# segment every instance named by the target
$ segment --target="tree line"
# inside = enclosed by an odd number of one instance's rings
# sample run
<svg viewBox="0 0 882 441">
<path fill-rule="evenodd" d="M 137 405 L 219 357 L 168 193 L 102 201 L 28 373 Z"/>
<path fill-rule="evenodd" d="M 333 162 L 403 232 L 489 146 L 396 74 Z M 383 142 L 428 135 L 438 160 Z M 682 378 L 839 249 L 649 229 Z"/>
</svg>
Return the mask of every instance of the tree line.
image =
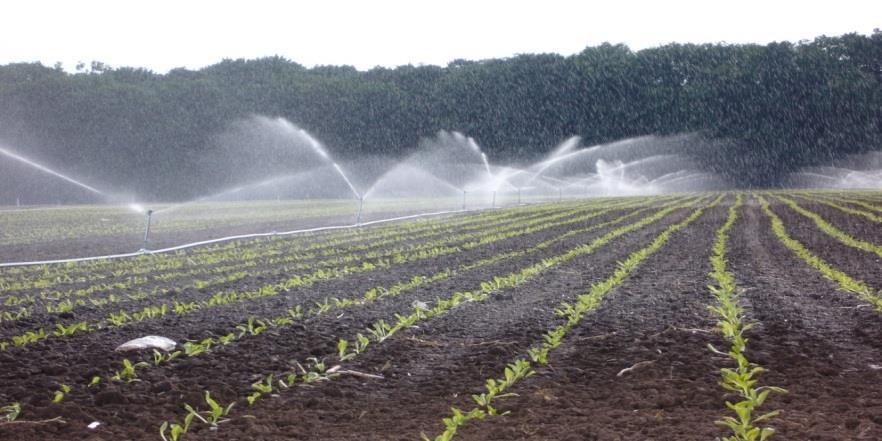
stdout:
<svg viewBox="0 0 882 441">
<path fill-rule="evenodd" d="M 478 61 L 456 60 L 445 66 L 404 66 L 360 71 L 348 66 L 306 67 L 280 57 L 228 60 L 197 70 L 175 69 L 161 75 L 141 68 L 112 67 L 96 62 L 71 74 L 56 66 L 23 63 L 0 66 L 0 142 L 78 173 L 101 176 L 101 180 L 164 199 L 190 198 L 214 184 L 194 177 L 218 134 L 236 120 L 254 114 L 284 117 L 317 136 L 337 154 L 349 158 L 364 154 L 402 155 L 439 130 L 458 130 L 475 138 L 490 156 L 500 161 L 534 159 L 571 135 L 581 135 L 588 146 L 640 135 L 696 132 L 709 139 L 726 140 L 725 145 L 696 153 L 706 168 L 721 174 L 735 186 L 767 187 L 781 184 L 786 174 L 802 166 L 827 164 L 843 155 L 880 148 L 882 137 L 882 31 L 870 35 L 850 34 L 795 43 L 745 44 L 673 44 L 634 52 L 624 45 L 604 44 L 587 48 L 575 55 L 533 54 Z"/>
</svg>

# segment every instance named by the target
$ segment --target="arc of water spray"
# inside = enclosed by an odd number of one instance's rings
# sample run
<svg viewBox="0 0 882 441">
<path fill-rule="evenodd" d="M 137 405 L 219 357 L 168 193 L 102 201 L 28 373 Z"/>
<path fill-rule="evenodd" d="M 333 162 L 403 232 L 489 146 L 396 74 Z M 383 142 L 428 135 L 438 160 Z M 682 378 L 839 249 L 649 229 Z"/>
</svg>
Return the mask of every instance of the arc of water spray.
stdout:
<svg viewBox="0 0 882 441">
<path fill-rule="evenodd" d="M 327 151 L 318 140 L 303 128 L 297 128 L 296 130 L 298 135 L 307 141 L 307 142 L 313 150 L 316 153 L 323 159 L 329 162 L 346 183 L 357 199 L 363 199 L 362 195 L 357 190 L 340 165 L 333 160 Z M 289 130 L 294 130 L 295 128 L 290 122 L 283 118 L 276 119 L 286 128 Z"/>
<path fill-rule="evenodd" d="M 4 148 L 0 146 L 0 153 L 6 156 L 26 164 L 43 172 L 54 176 L 94 193 L 105 197 L 109 197 L 107 193 L 101 191 L 95 188 L 49 168 L 18 154 Z"/>
<path fill-rule="evenodd" d="M 479 154 L 481 158 L 486 171 L 488 175 L 492 180 L 493 174 L 490 167 L 486 154 L 482 151 L 480 147 L 475 140 L 471 137 L 467 137 L 467 142 L 470 148 L 474 151 Z"/>
</svg>

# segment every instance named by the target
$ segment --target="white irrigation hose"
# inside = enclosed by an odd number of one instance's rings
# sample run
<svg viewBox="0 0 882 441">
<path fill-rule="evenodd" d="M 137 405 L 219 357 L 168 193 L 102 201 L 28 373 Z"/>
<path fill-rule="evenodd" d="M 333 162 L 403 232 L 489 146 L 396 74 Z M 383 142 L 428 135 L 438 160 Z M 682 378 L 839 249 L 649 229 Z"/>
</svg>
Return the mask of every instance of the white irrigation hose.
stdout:
<svg viewBox="0 0 882 441">
<path fill-rule="evenodd" d="M 0 263 L 0 268 L 69 263 L 134 257 L 143 255 L 167 253 L 204 245 L 240 239 L 291 235 L 352 228 L 430 216 L 459 213 L 483 211 L 488 208 L 479 208 L 467 210 L 453 210 L 423 213 L 345 225 L 319 227 L 281 232 L 258 233 L 230 236 L 179 245 L 156 250 L 140 250 L 135 252 L 119 254 L 64 259 L 37 261 Z"/>
</svg>

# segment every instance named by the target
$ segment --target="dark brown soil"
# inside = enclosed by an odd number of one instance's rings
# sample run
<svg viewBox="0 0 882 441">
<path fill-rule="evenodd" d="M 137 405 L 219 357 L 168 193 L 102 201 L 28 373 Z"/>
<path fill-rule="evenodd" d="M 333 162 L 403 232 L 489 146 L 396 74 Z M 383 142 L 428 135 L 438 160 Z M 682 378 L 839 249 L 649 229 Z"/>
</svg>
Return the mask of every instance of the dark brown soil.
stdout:
<svg viewBox="0 0 882 441">
<path fill-rule="evenodd" d="M 333 380 L 284 390 L 249 407 L 244 399 L 253 383 L 269 373 L 280 373 L 313 355 L 336 365 L 336 341 L 362 331 L 371 322 L 408 311 L 415 300 L 431 302 L 561 253 L 613 230 L 612 226 L 571 237 L 548 249 L 486 266 L 365 306 L 315 318 L 215 349 L 213 353 L 139 371 L 139 382 L 85 387 L 93 376 L 117 369 L 123 356 L 110 351 L 121 340 L 154 332 L 181 340 L 223 333 L 247 316 L 277 316 L 290 306 L 332 296 L 353 298 L 373 286 L 391 284 L 532 245 L 565 232 L 559 228 L 420 263 L 397 265 L 380 273 L 354 274 L 299 290 L 281 298 L 261 299 L 186 316 L 44 342 L 0 352 L 0 405 L 18 400 L 23 413 L 16 424 L 0 423 L 0 440 L 159 440 L 158 427 L 165 420 L 182 420 L 184 402 L 206 409 L 201 396 L 206 389 L 223 404 L 237 401 L 229 420 L 213 431 L 198 423 L 184 439 L 221 440 L 419 440 L 421 431 L 433 436 L 441 432 L 450 407 L 473 408 L 471 394 L 482 392 L 486 379 L 500 377 L 505 366 L 542 340 L 542 334 L 561 322 L 552 310 L 608 277 L 622 259 L 651 242 L 666 226 L 685 218 L 691 210 L 681 209 L 658 222 L 617 239 L 597 251 L 548 270 L 516 288 L 501 291 L 484 302 L 463 304 L 443 316 L 423 321 L 344 364 L 346 369 L 384 376 L 376 379 L 345 375 Z M 711 246 L 733 196 L 678 233 L 590 312 L 551 355 L 550 365 L 514 387 L 518 396 L 498 401 L 500 410 L 511 413 L 464 426 L 457 440 L 714 440 L 727 434 L 713 422 L 728 414 L 724 401 L 735 399 L 718 385 L 720 368 L 729 366 L 727 359 L 712 354 L 706 346 L 726 347 L 706 306 L 715 302 L 707 289 Z M 761 383 L 783 387 L 790 393 L 771 396 L 763 408 L 783 412 L 768 423 L 778 430 L 775 440 L 880 440 L 882 431 L 882 316 L 796 258 L 772 234 L 768 218 L 749 197 L 731 234 L 729 263 L 742 289 L 746 318 L 756 326 L 749 331 L 748 358 L 769 370 L 759 376 Z M 839 268 L 879 289 L 882 285 L 874 255 L 835 244 L 806 219 L 785 206 L 773 206 L 795 237 Z M 74 389 L 60 404 L 51 403 L 52 394 L 63 382 Z M 628 211 L 620 210 L 568 228 L 573 229 L 610 220 Z M 837 222 L 844 221 L 820 207 L 800 201 L 801 205 Z M 248 280 L 226 289 L 247 289 L 263 281 Z M 102 424 L 95 430 L 85 428 L 92 420 Z M 868 229 L 867 240 L 880 236 Z"/>
</svg>

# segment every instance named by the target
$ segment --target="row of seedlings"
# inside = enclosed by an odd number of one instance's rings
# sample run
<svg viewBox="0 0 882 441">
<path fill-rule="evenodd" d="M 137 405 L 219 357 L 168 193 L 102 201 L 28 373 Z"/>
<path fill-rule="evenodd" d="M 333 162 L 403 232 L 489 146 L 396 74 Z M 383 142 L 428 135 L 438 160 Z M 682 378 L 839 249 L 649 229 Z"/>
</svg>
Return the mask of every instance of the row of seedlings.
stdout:
<svg viewBox="0 0 882 441">
<path fill-rule="evenodd" d="M 253 392 L 246 397 L 248 404 L 253 404 L 257 401 L 274 393 L 300 385 L 330 380 L 346 373 L 342 366 L 345 361 L 349 361 L 373 347 L 384 342 L 399 332 L 414 326 L 422 321 L 446 314 L 458 306 L 468 302 L 483 302 L 500 291 L 518 286 L 549 269 L 581 256 L 589 254 L 630 232 L 641 229 L 666 217 L 677 210 L 686 208 L 700 202 L 695 200 L 662 209 L 633 223 L 620 227 L 586 244 L 580 245 L 554 257 L 547 258 L 514 272 L 482 282 L 477 290 L 454 293 L 446 298 L 439 298 L 433 304 L 414 305 L 410 312 L 405 314 L 396 314 L 392 320 L 377 320 L 366 329 L 365 334 L 359 333 L 353 338 L 338 341 L 338 354 L 327 358 L 335 358 L 341 363 L 329 368 L 323 359 L 313 358 L 301 364 L 293 371 L 255 375 L 264 379 L 251 385 Z M 163 439 L 179 440 L 189 429 L 195 417 L 190 410 L 180 423 L 168 421 L 163 423 L 160 430 Z"/>
<path fill-rule="evenodd" d="M 597 308 L 605 296 L 616 288 L 648 258 L 664 246 L 675 233 L 687 227 L 709 210 L 720 204 L 725 195 L 721 195 L 712 202 L 695 210 L 685 219 L 664 229 L 649 245 L 629 255 L 607 279 L 593 284 L 587 293 L 578 295 L 574 303 L 563 302 L 555 313 L 566 321 L 544 334 L 542 343 L 529 349 L 525 355 L 516 359 L 504 368 L 502 377 L 486 379 L 484 392 L 471 396 L 476 406 L 466 411 L 453 407 L 450 416 L 442 419 L 444 430 L 434 438 L 422 433 L 422 439 L 429 441 L 448 441 L 453 439 L 461 427 L 474 421 L 507 414 L 498 412 L 495 406 L 497 401 L 512 396 L 512 388 L 522 380 L 532 375 L 534 366 L 548 366 L 550 352 L 560 346 L 568 333 L 579 324 L 586 313 Z"/>
<path fill-rule="evenodd" d="M 764 371 L 762 367 L 748 360 L 746 355 L 748 340 L 744 334 L 753 326 L 744 320 L 742 307 L 738 305 L 739 294 L 734 275 L 727 268 L 726 249 L 729 233 L 738 218 L 738 210 L 742 205 L 742 194 L 737 194 L 736 203 L 729 208 L 727 220 L 717 232 L 710 259 L 712 270 L 710 277 L 714 283 L 707 286 L 717 303 L 708 307 L 718 318 L 717 327 L 729 344 L 729 351 L 721 351 L 709 344 L 709 348 L 715 353 L 729 358 L 735 364 L 735 368 L 721 368 L 721 387 L 738 395 L 740 401 L 733 403 L 727 401 L 726 405 L 736 416 L 727 416 L 716 422 L 730 429 L 730 435 L 722 438 L 726 441 L 749 441 L 766 440 L 776 432 L 772 427 L 759 427 L 759 423 L 769 420 L 778 414 L 777 409 L 758 416 L 754 413 L 765 401 L 771 392 L 786 393 L 784 389 L 772 386 L 758 386 L 757 376 Z"/>
<path fill-rule="evenodd" d="M 8 268 L 1 270 L 5 277 L 0 280 L 0 286 L 6 292 L 37 288 L 44 289 L 60 284 L 81 283 L 109 278 L 132 277 L 156 273 L 167 274 L 186 266 L 209 267 L 226 262 L 239 262 L 252 256 L 315 252 L 340 248 L 344 245 L 354 246 L 367 241 L 423 234 L 437 234 L 447 229 L 480 227 L 489 223 L 516 220 L 565 210 L 572 209 L 573 204 L 551 208 L 546 206 L 543 211 L 535 207 L 491 211 L 455 218 L 422 219 L 365 228 L 332 231 L 283 237 L 262 238 L 225 242 L 176 252 L 153 255 L 149 254 L 127 259 L 103 260 Z"/>
<path fill-rule="evenodd" d="M 13 347 L 25 346 L 47 338 L 66 337 L 82 332 L 92 332 L 108 327 L 117 327 L 161 318 L 170 312 L 180 315 L 186 315 L 202 309 L 224 306 L 233 303 L 280 295 L 297 287 L 311 286 L 316 282 L 344 277 L 353 274 L 385 269 L 399 264 L 415 262 L 461 252 L 463 247 L 435 246 L 431 248 L 421 249 L 405 254 L 397 254 L 388 259 L 378 259 L 373 262 L 364 262 L 339 268 L 319 269 L 309 274 L 292 276 L 281 282 L 265 284 L 256 289 L 238 292 L 224 292 L 216 293 L 206 300 L 186 302 L 176 300 L 168 304 L 149 305 L 137 310 L 121 311 L 109 314 L 106 318 L 93 323 L 82 321 L 67 324 L 55 323 L 55 332 L 46 332 L 44 328 L 28 330 L 5 341 L 0 341 L 0 350 L 5 350 L 10 347 L 10 341 Z M 540 228 L 528 229 L 508 233 L 485 231 L 481 237 L 471 234 L 448 237 L 452 241 L 470 240 L 463 245 L 482 246 L 519 235 L 538 231 Z M 590 212 L 571 221 L 578 222 L 595 217 L 594 213 Z M 565 224 L 570 221 L 548 222 L 543 228 Z"/>
<path fill-rule="evenodd" d="M 489 231 L 505 231 L 573 215 L 585 211 L 584 207 L 521 223 L 517 223 L 500 228 L 495 224 L 489 225 L 484 229 L 471 233 L 461 233 L 453 235 L 453 230 L 448 231 L 438 240 L 417 245 L 408 245 L 397 248 L 384 248 L 378 251 L 385 243 L 369 243 L 364 252 L 360 254 L 349 252 L 336 257 L 315 262 L 308 262 L 315 255 L 293 254 L 282 261 L 270 262 L 273 266 L 262 270 L 247 269 L 253 265 L 247 263 L 237 267 L 226 268 L 237 270 L 206 280 L 193 280 L 183 287 L 204 290 L 218 285 L 229 284 L 248 278 L 274 273 L 281 271 L 288 273 L 316 267 L 329 267 L 335 265 L 343 265 L 358 260 L 377 259 L 399 255 L 407 251 L 436 248 L 461 241 L 468 241 Z M 71 312 L 76 306 L 88 306 L 97 307 L 129 301 L 137 301 L 168 292 L 170 288 L 164 286 L 167 282 L 163 285 L 151 288 L 148 292 L 140 290 L 122 295 L 112 292 L 105 297 L 93 298 L 88 295 L 98 290 L 104 290 L 108 287 L 104 284 L 71 291 L 75 294 L 76 300 L 68 298 L 72 293 L 41 292 L 40 297 L 60 297 L 65 299 L 45 304 L 48 312 L 57 314 Z M 29 316 L 33 314 L 32 307 L 20 305 L 36 302 L 34 296 L 30 295 L 21 298 L 11 295 L 5 299 L 4 304 L 18 306 L 14 317 Z M 132 284 L 118 282 L 111 285 L 114 290 L 130 290 Z M 307 262 L 284 266 L 282 263 L 306 260 Z M 3 312 L 12 313 L 9 311 L 1 311 L 0 320 L 4 317 Z M 176 285 L 175 290 L 180 291 L 181 287 Z"/>
<path fill-rule="evenodd" d="M 298 305 L 286 311 L 285 315 L 257 319 L 253 317 L 238 325 L 228 333 L 217 338 L 207 337 L 197 342 L 184 342 L 183 355 L 190 357 L 210 353 L 213 346 L 227 346 L 243 338 L 260 335 L 269 327 L 282 327 L 292 325 L 295 321 L 300 321 L 331 313 L 339 313 L 345 309 L 363 306 L 388 298 L 392 298 L 409 291 L 448 279 L 460 274 L 493 264 L 499 263 L 510 259 L 522 257 L 544 250 L 571 237 L 615 225 L 646 211 L 650 207 L 643 207 L 609 221 L 569 231 L 530 247 L 497 254 L 491 257 L 460 265 L 455 268 L 447 268 L 429 275 L 416 276 L 395 283 L 387 287 L 376 287 L 369 289 L 360 296 L 352 298 L 333 298 L 306 308 L 302 305 Z M 165 355 L 157 351 L 154 354 L 154 367 L 176 359 L 182 354 L 179 350 Z M 132 364 L 129 360 L 123 360 L 123 369 Z M 142 363 L 141 367 L 149 367 L 148 363 Z M 348 342 L 343 342 L 344 348 L 348 347 Z"/>
<path fill-rule="evenodd" d="M 781 243 L 803 261 L 820 272 L 823 276 L 837 283 L 838 287 L 842 290 L 856 295 L 873 306 L 882 311 L 882 298 L 879 293 L 862 281 L 855 279 L 841 271 L 810 251 L 800 242 L 790 236 L 782 220 L 772 210 L 767 199 L 761 195 L 756 195 L 763 210 L 771 220 L 771 226 L 774 233 Z"/>
</svg>

